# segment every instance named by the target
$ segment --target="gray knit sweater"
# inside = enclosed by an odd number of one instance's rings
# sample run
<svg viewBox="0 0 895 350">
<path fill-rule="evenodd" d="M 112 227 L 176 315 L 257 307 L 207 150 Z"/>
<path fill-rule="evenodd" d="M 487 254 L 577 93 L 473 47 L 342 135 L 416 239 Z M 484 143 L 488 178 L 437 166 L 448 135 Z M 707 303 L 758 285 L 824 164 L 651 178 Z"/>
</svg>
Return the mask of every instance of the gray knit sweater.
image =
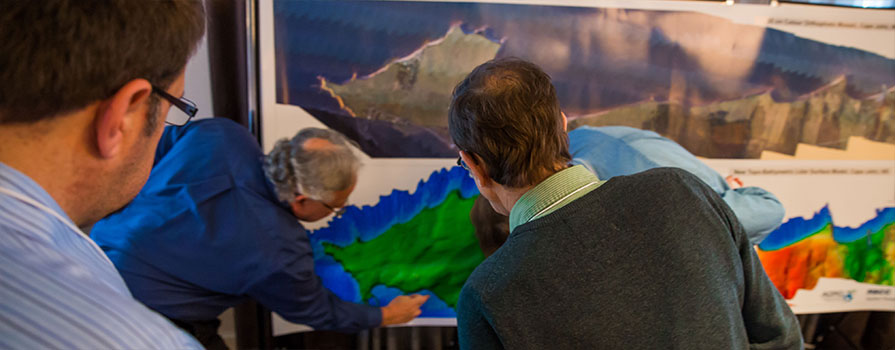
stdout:
<svg viewBox="0 0 895 350">
<path fill-rule="evenodd" d="M 592 192 L 549 215 L 516 228 L 502 247 L 475 270 L 462 289 L 457 309 L 461 349 L 796 349 L 803 347 L 798 322 L 766 275 L 739 222 L 718 195 L 694 176 L 680 169 L 660 168 L 629 176 L 615 177 Z"/>
</svg>

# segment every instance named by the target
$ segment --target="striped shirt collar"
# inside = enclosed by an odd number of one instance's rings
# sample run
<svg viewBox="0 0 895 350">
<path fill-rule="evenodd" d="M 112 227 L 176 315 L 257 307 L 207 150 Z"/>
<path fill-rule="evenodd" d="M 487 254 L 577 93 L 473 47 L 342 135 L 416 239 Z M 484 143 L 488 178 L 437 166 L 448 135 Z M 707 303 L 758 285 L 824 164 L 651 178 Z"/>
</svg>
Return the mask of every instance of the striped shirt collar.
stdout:
<svg viewBox="0 0 895 350">
<path fill-rule="evenodd" d="M 548 215 L 599 187 L 603 183 L 596 176 L 581 165 L 575 165 L 554 174 L 521 196 L 511 210 L 509 218 L 511 232 L 517 227 L 532 220 Z"/>
</svg>

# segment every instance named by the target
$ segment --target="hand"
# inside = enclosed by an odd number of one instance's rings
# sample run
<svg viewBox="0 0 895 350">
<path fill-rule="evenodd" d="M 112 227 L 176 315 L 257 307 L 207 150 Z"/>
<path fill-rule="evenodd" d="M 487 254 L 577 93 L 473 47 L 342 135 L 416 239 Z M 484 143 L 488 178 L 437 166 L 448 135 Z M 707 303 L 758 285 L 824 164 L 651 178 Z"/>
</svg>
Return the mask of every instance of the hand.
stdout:
<svg viewBox="0 0 895 350">
<path fill-rule="evenodd" d="M 730 175 L 725 178 L 725 179 L 729 186 L 733 189 L 735 189 L 740 188 L 744 186 L 743 182 L 737 177 L 733 176 L 735 175 Z"/>
<path fill-rule="evenodd" d="M 391 301 L 387 306 L 381 308 L 382 316 L 382 326 L 406 323 L 420 315 L 421 313 L 420 307 L 429 299 L 430 295 L 424 295 L 415 294 L 407 296 L 398 296 Z"/>
</svg>

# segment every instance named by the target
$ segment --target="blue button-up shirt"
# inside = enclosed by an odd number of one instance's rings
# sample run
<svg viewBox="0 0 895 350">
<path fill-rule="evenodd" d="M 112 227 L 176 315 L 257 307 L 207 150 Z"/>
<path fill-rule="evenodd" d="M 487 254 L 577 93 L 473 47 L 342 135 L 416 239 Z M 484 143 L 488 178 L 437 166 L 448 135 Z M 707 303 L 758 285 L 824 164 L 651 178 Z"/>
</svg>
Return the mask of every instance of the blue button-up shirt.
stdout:
<svg viewBox="0 0 895 350">
<path fill-rule="evenodd" d="M 70 349 L 157 348 L 176 349 L 201 347 L 194 339 L 159 315 L 133 299 L 124 282 L 112 264 L 95 243 L 79 231 L 50 195 L 26 175 L 0 162 L 0 349 L 34 349 L 65 348 Z"/>
<path fill-rule="evenodd" d="M 570 150 L 574 164 L 584 165 L 597 175 L 603 181 L 615 176 L 635 174 L 650 169 L 660 167 L 675 167 L 683 169 L 695 175 L 717 192 L 733 211 L 745 229 L 750 242 L 757 244 L 780 225 L 784 218 L 785 210 L 777 198 L 766 190 L 756 187 L 746 187 L 731 189 L 723 177 L 675 142 L 659 135 L 655 132 L 620 126 L 598 127 L 583 126 L 569 132 Z"/>
<path fill-rule="evenodd" d="M 344 301 L 325 288 L 314 272 L 313 254 L 307 234 L 286 203 L 279 201 L 272 186 L 263 173 L 263 154 L 257 142 L 245 128 L 229 120 L 216 118 L 194 122 L 182 127 L 167 127 L 161 139 L 149 180 L 133 202 L 122 210 L 102 220 L 93 227 L 91 235 L 109 256 L 121 273 L 136 298 L 155 310 L 173 319 L 192 321 L 213 319 L 227 309 L 251 297 L 288 320 L 320 329 L 352 331 L 378 326 L 382 321 L 379 308 Z"/>
</svg>

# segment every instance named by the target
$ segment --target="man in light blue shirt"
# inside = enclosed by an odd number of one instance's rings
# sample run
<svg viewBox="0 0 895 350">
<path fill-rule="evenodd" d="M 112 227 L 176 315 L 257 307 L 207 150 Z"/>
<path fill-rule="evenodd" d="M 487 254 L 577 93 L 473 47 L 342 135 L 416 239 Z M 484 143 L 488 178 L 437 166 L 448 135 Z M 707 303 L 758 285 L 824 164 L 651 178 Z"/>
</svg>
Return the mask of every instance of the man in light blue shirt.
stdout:
<svg viewBox="0 0 895 350">
<path fill-rule="evenodd" d="M 182 96 L 185 64 L 204 33 L 204 11 L 201 2 L 187 0 L 153 1 L 114 0 L 99 2 L 46 0 L 0 2 L 0 109 L 0 349 L 114 349 L 118 348 L 161 349 L 202 348 L 195 340 L 156 313 L 136 301 L 105 254 L 79 229 L 122 207 L 135 196 L 147 179 L 164 121 L 179 124 L 187 122 L 197 109 Z M 184 113 L 167 113 L 171 105 Z"/>
<path fill-rule="evenodd" d="M 677 143 L 654 132 L 621 126 L 592 127 L 583 126 L 569 132 L 569 148 L 573 159 L 572 164 L 584 165 L 602 180 L 607 180 L 615 176 L 635 174 L 650 169 L 661 167 L 675 167 L 683 169 L 695 175 L 716 192 L 733 211 L 743 226 L 750 242 L 757 245 L 783 222 L 785 211 L 783 206 L 773 194 L 759 187 L 744 187 L 732 188 L 723 177 Z"/>
<path fill-rule="evenodd" d="M 693 174 L 713 189 L 732 210 L 740 221 L 749 240 L 754 245 L 759 244 L 774 230 L 780 226 L 785 214 L 783 206 L 773 194 L 759 187 L 733 187 L 718 173 L 675 142 L 650 131 L 621 126 L 592 127 L 583 126 L 568 132 L 571 164 L 583 166 L 601 180 L 608 180 L 616 176 L 629 175 L 660 167 L 673 167 L 683 169 Z M 495 212 L 485 198 L 479 197 L 470 214 L 483 253 L 488 256 L 503 244 L 510 232 L 508 218 Z"/>
</svg>

